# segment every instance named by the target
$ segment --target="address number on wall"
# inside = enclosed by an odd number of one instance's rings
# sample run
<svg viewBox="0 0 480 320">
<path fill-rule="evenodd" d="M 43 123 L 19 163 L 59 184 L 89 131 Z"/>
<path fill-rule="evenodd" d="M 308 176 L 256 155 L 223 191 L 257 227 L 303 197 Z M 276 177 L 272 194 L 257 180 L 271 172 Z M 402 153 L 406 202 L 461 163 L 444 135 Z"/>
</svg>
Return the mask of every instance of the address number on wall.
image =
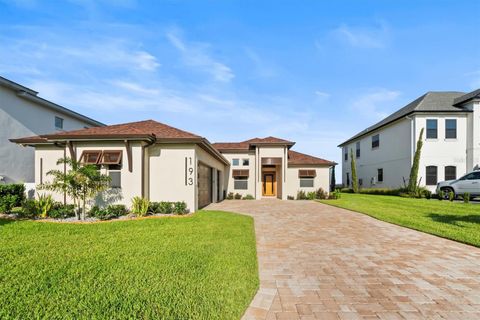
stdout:
<svg viewBox="0 0 480 320">
<path fill-rule="evenodd" d="M 194 171 L 193 162 L 191 157 L 185 157 L 185 185 L 193 185 L 194 181 Z"/>
</svg>

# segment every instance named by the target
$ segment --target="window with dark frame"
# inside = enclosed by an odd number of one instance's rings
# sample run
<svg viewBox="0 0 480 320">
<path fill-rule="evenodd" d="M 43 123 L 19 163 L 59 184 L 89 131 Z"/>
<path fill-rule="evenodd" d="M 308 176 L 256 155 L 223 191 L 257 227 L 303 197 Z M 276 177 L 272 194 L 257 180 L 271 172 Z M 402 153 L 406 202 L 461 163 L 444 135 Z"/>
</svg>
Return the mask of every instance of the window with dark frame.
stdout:
<svg viewBox="0 0 480 320">
<path fill-rule="evenodd" d="M 238 177 L 234 177 L 234 189 L 237 190 L 247 190 L 248 188 L 248 177 L 244 176 L 236 176 Z"/>
<path fill-rule="evenodd" d="M 426 166 L 426 185 L 437 185 L 437 166 Z"/>
<path fill-rule="evenodd" d="M 235 166 L 239 166 L 239 159 L 237 158 L 233 159 L 232 160 L 232 165 Z"/>
<path fill-rule="evenodd" d="M 303 188 L 313 188 L 314 186 L 314 178 L 306 177 L 302 178 L 300 178 L 300 187 Z"/>
<path fill-rule="evenodd" d="M 348 161 L 348 150 L 345 146 L 344 151 L 344 160 L 347 161 Z"/>
<path fill-rule="evenodd" d="M 380 141 L 379 134 L 375 134 L 377 135 L 372 136 L 372 148 L 378 148 L 380 144 Z"/>
<path fill-rule="evenodd" d="M 383 182 L 384 176 L 383 168 L 378 168 L 377 171 L 377 181 L 379 182 Z"/>
<path fill-rule="evenodd" d="M 445 138 L 448 139 L 456 139 L 457 137 L 457 120 L 455 119 L 446 119 L 445 122 Z"/>
<path fill-rule="evenodd" d="M 57 129 L 61 129 L 59 130 L 63 129 L 63 125 L 64 119 L 60 117 L 56 116 L 55 117 L 55 122 L 54 120 L 55 128 Z"/>
<path fill-rule="evenodd" d="M 244 166 L 248 166 L 249 164 L 249 159 L 242 159 L 242 165 Z"/>
<path fill-rule="evenodd" d="M 437 139 L 438 137 L 438 123 L 437 119 L 427 119 L 426 121 L 427 127 L 426 138 L 429 139 Z"/>
<path fill-rule="evenodd" d="M 349 173 L 346 173 L 346 186 L 349 187 L 350 185 L 350 177 Z"/>
<path fill-rule="evenodd" d="M 455 180 L 456 178 L 456 166 L 445 166 L 445 180 Z"/>
<path fill-rule="evenodd" d="M 300 169 L 298 172 L 299 179 L 301 188 L 313 188 L 314 186 L 314 179 L 316 176 L 316 170 L 314 169 Z"/>
<path fill-rule="evenodd" d="M 360 142 L 356 142 L 356 158 L 360 158 L 361 151 L 360 150 Z"/>
<path fill-rule="evenodd" d="M 98 164 L 99 161 L 102 155 L 102 151 L 100 150 L 86 150 L 82 152 L 79 163 L 80 162 L 82 164 L 91 164 L 93 165 Z"/>
</svg>

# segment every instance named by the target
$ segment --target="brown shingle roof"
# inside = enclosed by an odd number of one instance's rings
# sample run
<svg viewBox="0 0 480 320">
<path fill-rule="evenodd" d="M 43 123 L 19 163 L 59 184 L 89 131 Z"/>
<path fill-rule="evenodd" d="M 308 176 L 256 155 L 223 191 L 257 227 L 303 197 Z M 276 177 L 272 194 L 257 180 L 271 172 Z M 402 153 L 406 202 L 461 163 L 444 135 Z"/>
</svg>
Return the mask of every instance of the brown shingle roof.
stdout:
<svg viewBox="0 0 480 320">
<path fill-rule="evenodd" d="M 39 136 L 29 136 L 31 137 L 27 137 L 15 139 L 9 139 L 9 141 L 16 143 L 22 144 L 35 143 L 33 144 L 42 143 L 47 143 L 48 141 L 48 140 Z"/>
<path fill-rule="evenodd" d="M 316 157 L 290 150 L 288 152 L 288 164 L 293 165 L 335 165 L 336 163 L 331 161 Z"/>
<path fill-rule="evenodd" d="M 41 138 L 50 140 L 61 139 L 74 139 L 89 138 L 93 139 L 104 138 L 126 138 L 131 137 L 165 139 L 201 139 L 201 137 L 192 133 L 181 130 L 153 120 L 147 120 L 143 121 L 122 124 L 112 125 L 101 127 L 95 127 L 77 130 L 61 132 L 57 132 L 52 134 L 41 135 L 36 138 L 37 140 Z M 30 140 L 35 137 L 27 137 L 29 138 L 12 139 L 12 142 L 21 143 L 27 143 L 23 140 Z"/>
<path fill-rule="evenodd" d="M 289 144 L 293 145 L 295 143 L 294 142 L 283 139 L 278 138 L 271 136 L 263 138 L 255 138 L 248 140 L 244 141 L 245 143 L 256 144 L 268 143 L 281 144 Z"/>
<path fill-rule="evenodd" d="M 290 146 L 294 145 L 295 143 L 291 141 L 286 140 L 270 136 L 265 138 L 255 138 L 240 142 L 225 142 L 213 143 L 213 145 L 216 149 L 225 151 L 232 150 L 249 150 L 251 146 L 258 144 L 284 144 Z"/>
</svg>

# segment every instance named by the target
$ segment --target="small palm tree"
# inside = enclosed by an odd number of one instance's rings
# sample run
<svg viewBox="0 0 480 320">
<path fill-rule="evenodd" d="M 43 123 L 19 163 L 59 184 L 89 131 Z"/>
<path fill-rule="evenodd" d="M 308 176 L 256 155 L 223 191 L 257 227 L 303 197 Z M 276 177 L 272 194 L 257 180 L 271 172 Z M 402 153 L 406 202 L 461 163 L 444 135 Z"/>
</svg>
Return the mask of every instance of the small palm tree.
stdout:
<svg viewBox="0 0 480 320">
<path fill-rule="evenodd" d="M 109 188 L 110 177 L 101 174 L 95 165 L 83 165 L 74 159 L 66 157 L 58 160 L 56 165 L 66 165 L 69 170 L 65 172 L 61 170 L 51 170 L 46 174 L 53 177 L 52 181 L 41 185 L 40 188 L 52 191 L 65 193 L 71 198 L 76 209 L 75 213 L 78 220 L 80 217 L 79 211 L 81 213 L 81 219 L 85 221 L 86 213 L 86 202 L 89 200 L 94 198 L 97 194 L 106 190 Z"/>
</svg>

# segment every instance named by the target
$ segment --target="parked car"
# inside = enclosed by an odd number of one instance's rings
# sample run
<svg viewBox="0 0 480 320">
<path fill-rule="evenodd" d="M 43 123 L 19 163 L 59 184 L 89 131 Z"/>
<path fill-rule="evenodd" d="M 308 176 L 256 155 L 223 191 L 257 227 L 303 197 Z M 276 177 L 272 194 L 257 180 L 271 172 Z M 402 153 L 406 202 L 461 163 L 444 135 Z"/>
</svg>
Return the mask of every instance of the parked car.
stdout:
<svg viewBox="0 0 480 320">
<path fill-rule="evenodd" d="M 465 193 L 469 193 L 471 199 L 475 197 L 480 196 L 480 171 L 475 171 L 468 173 L 458 179 L 439 182 L 436 189 L 437 195 L 440 190 L 445 192 L 446 196 L 447 196 L 449 192 L 453 191 L 456 197 L 461 196 Z"/>
</svg>

